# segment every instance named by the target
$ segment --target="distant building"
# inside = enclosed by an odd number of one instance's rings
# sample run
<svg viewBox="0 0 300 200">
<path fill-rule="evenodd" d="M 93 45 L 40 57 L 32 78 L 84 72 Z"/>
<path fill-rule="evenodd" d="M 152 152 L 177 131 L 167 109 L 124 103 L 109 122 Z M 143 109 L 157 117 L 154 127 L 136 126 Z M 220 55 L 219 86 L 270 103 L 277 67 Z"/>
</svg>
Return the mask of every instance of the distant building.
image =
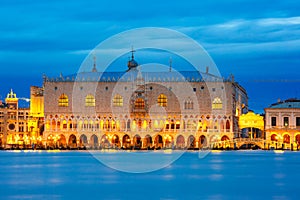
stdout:
<svg viewBox="0 0 300 200">
<path fill-rule="evenodd" d="M 266 138 L 269 148 L 273 148 L 278 149 L 276 148 L 291 149 L 299 149 L 300 145 L 300 100 L 296 99 L 290 99 L 283 101 L 279 101 L 273 104 L 269 107 L 265 109 L 265 124 Z"/>
<path fill-rule="evenodd" d="M 45 130 L 43 137 L 44 144 L 48 146 L 79 147 L 86 146 L 90 147 L 147 148 L 201 148 L 214 143 L 226 147 L 233 147 L 233 138 L 239 137 L 238 119 L 240 115 L 247 112 L 248 100 L 246 90 L 232 79 L 225 79 L 209 74 L 209 69 L 204 73 L 193 71 L 176 72 L 171 70 L 167 72 L 142 72 L 132 53 L 132 57 L 128 64 L 128 68 L 121 72 L 98 72 L 95 65 L 90 72 L 82 72 L 68 76 L 62 76 L 54 78 L 44 77 Z"/>
<path fill-rule="evenodd" d="M 0 107 L 0 146 L 3 148 L 10 147 L 14 145 L 20 145 L 25 146 L 31 144 L 31 138 L 28 131 L 28 124 L 29 108 L 19 108 L 19 100 L 12 89 L 7 95 L 5 102 L 1 102 Z"/>
<path fill-rule="evenodd" d="M 41 146 L 42 144 L 42 139 L 44 128 L 44 91 L 43 87 L 31 86 L 30 91 L 30 111 L 28 121 L 28 126 L 31 138 L 33 143 Z"/>
</svg>

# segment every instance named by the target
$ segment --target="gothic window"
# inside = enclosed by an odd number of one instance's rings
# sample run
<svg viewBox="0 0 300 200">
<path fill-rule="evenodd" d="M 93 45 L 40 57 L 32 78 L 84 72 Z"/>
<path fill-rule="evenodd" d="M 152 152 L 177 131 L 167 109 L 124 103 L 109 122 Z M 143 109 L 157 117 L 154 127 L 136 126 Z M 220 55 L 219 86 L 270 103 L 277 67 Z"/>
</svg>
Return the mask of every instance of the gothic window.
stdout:
<svg viewBox="0 0 300 200">
<path fill-rule="evenodd" d="M 167 107 L 167 99 L 166 95 L 162 94 L 161 93 L 158 97 L 158 98 L 157 102 L 159 106 L 163 107 Z"/>
<path fill-rule="evenodd" d="M 119 107 L 123 106 L 123 97 L 120 95 L 118 94 L 114 96 L 113 101 L 113 106 Z"/>
<path fill-rule="evenodd" d="M 59 107 L 68 107 L 69 100 L 68 102 L 68 96 L 67 95 L 63 93 L 63 95 L 62 93 L 60 97 L 59 98 L 58 103 Z"/>
<path fill-rule="evenodd" d="M 184 106 L 184 107 L 186 110 L 190 110 L 193 109 L 193 101 L 189 98 L 185 101 Z"/>
<path fill-rule="evenodd" d="M 212 105 L 212 109 L 222 109 L 222 103 L 221 99 L 217 97 L 217 98 L 214 99 Z"/>
<path fill-rule="evenodd" d="M 138 109 L 144 109 L 145 107 L 145 103 L 144 99 L 140 98 L 138 98 L 137 100 L 136 98 L 135 104 L 135 108 Z"/>
<path fill-rule="evenodd" d="M 95 97 L 92 95 L 87 95 L 85 99 L 85 106 L 90 107 L 94 107 L 95 105 Z"/>
</svg>

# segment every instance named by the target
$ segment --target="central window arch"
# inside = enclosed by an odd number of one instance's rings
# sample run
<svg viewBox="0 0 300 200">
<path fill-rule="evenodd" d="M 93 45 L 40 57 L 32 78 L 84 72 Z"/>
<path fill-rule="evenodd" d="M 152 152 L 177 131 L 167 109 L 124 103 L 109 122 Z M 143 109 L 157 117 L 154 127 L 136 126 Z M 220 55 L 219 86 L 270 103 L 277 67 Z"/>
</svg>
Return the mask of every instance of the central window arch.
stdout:
<svg viewBox="0 0 300 200">
<path fill-rule="evenodd" d="M 123 106 L 123 97 L 121 95 L 117 94 L 116 94 L 113 99 L 113 106 L 119 107 Z"/>
<path fill-rule="evenodd" d="M 193 109 L 193 101 L 189 98 L 185 101 L 184 105 L 185 109 L 189 110 Z"/>
<path fill-rule="evenodd" d="M 159 106 L 163 107 L 167 107 L 167 98 L 165 94 L 160 94 L 158 97 L 157 102 Z"/>
<path fill-rule="evenodd" d="M 137 98 L 135 102 L 135 108 L 138 109 L 144 109 L 145 107 L 145 103 L 144 99 L 140 98 Z"/>
<path fill-rule="evenodd" d="M 212 105 L 212 109 L 222 109 L 223 106 L 222 103 L 221 99 L 218 97 L 214 99 Z"/>
<path fill-rule="evenodd" d="M 68 102 L 69 104 L 68 100 L 68 96 L 67 95 L 63 93 L 64 94 L 61 94 L 60 98 L 59 96 L 58 105 L 60 107 L 68 107 Z"/>
<path fill-rule="evenodd" d="M 94 96 L 89 94 L 88 96 L 87 94 L 85 101 L 85 105 L 88 107 L 94 107 L 95 105 L 95 97 Z"/>
</svg>

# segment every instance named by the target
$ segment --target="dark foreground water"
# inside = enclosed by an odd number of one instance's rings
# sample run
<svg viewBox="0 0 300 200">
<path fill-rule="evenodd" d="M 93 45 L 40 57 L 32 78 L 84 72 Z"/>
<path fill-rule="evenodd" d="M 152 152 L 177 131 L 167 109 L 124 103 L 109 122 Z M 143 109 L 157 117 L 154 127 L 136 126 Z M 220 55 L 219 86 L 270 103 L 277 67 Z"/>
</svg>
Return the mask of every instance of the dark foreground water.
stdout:
<svg viewBox="0 0 300 200">
<path fill-rule="evenodd" d="M 205 158 L 200 159 L 197 152 L 187 152 L 169 166 L 153 172 L 136 174 L 117 171 L 102 164 L 88 152 L 13 152 L 1 151 L 0 156 L 0 199 L 229 199 L 300 199 L 300 152 L 287 152 L 283 153 L 267 151 L 238 151 L 209 153 Z M 102 153 L 98 154 L 116 161 L 126 152 Z M 154 152 L 160 156 L 165 156 L 165 152 Z M 177 151 L 170 154 L 178 154 Z"/>
</svg>

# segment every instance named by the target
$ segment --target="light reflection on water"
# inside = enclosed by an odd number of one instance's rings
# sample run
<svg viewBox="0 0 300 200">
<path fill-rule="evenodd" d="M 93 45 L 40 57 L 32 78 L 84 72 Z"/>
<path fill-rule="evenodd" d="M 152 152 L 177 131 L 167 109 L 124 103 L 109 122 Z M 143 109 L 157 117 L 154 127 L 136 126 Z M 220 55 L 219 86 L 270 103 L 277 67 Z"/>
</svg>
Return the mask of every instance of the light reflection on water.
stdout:
<svg viewBox="0 0 300 200">
<path fill-rule="evenodd" d="M 0 156 L 0 182 L 1 186 L 0 199 L 84 199 L 88 198 L 99 199 L 145 199 L 149 198 L 154 199 L 276 199 L 299 199 L 297 193 L 300 187 L 297 183 L 300 179 L 299 167 L 300 163 L 300 152 L 286 152 L 282 154 L 262 151 L 239 151 L 210 153 L 204 159 L 199 159 L 196 152 L 189 152 L 184 154 L 172 164 L 160 170 L 148 173 L 135 174 L 122 172 L 109 168 L 98 161 L 88 152 L 16 152 L 9 152 L 1 151 Z M 117 163 L 122 153 L 118 152 L 111 153 L 101 152 L 105 156 Z M 159 155 L 170 155 L 163 152 L 155 152 Z M 128 162 L 127 167 L 137 167 Z"/>
</svg>

